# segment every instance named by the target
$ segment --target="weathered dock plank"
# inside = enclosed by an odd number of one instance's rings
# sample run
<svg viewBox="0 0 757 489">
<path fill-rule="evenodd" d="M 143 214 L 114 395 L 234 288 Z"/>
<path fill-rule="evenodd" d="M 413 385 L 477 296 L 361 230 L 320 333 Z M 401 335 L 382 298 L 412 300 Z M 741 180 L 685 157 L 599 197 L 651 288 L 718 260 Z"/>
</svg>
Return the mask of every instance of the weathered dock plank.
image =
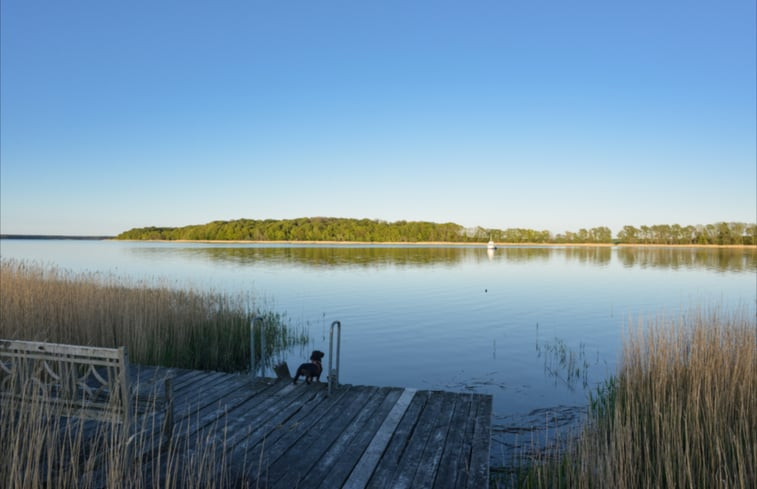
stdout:
<svg viewBox="0 0 757 489">
<path fill-rule="evenodd" d="M 475 489 L 487 486 L 489 477 L 489 456 L 491 441 L 491 428 L 492 406 L 491 398 L 487 400 L 481 395 L 477 404 L 477 412 L 470 455 L 470 470 L 466 487 L 471 489 Z"/>
<path fill-rule="evenodd" d="M 439 416 L 435 419 L 425 446 L 418 462 L 418 466 L 414 477 L 410 487 L 416 488 L 433 487 L 436 476 L 444 450 L 449 430 L 452 425 L 452 421 L 457 395 L 449 393 L 445 393 L 445 399 L 443 399 L 442 410 Z"/>
<path fill-rule="evenodd" d="M 424 488 L 431 489 L 484 488 L 488 486 L 491 421 L 491 396 L 386 387 L 341 385 L 329 396 L 325 384 L 299 384 L 271 379 L 255 379 L 243 375 L 138 366 L 130 375 L 146 383 L 171 375 L 174 383 L 174 414 L 171 458 L 160 453 L 169 447 L 158 437 L 144 449 L 142 469 L 146 479 L 159 486 L 164 484 L 170 458 L 171 470 L 182 470 L 183 464 L 191 464 L 198 449 L 209 445 L 223 460 L 224 479 L 234 487 L 297 488 L 301 489 L 334 488 L 360 489 L 371 488 Z M 157 426 L 164 422 L 164 415 L 156 412 L 149 420 Z"/>
<path fill-rule="evenodd" d="M 373 437 L 349 476 L 349 478 L 341 487 L 348 489 L 361 489 L 367 486 L 368 481 L 376 468 L 381 457 L 388 445 L 390 440 L 401 420 L 408 408 L 416 392 L 416 389 L 405 389 L 402 393 L 387 416 L 383 420 L 381 425 Z"/>
<path fill-rule="evenodd" d="M 423 457 L 430 439 L 437 435 L 443 426 L 449 424 L 449 416 L 454 400 L 451 394 L 443 393 L 441 395 L 433 396 L 429 399 L 426 409 L 422 412 L 414 429 L 413 435 L 410 439 L 406 450 L 401 459 L 391 483 L 392 488 L 408 488 L 412 487 L 416 472 L 421 468 L 421 460 L 425 463 L 433 463 L 433 461 Z"/>
<path fill-rule="evenodd" d="M 267 477 L 261 482 L 260 486 L 289 488 L 294 487 L 303 487 L 303 482 L 311 468 L 352 420 L 356 416 L 363 410 L 370 400 L 379 395 L 379 388 L 369 388 L 367 389 L 351 390 L 345 397 L 350 398 L 348 403 L 343 403 L 343 408 L 335 409 L 321 418 L 312 428 L 308 430 L 291 445 L 282 450 L 272 452 L 278 456 L 274 462 L 265 470 Z M 298 454 L 295 456 L 284 457 L 287 452 Z"/>
<path fill-rule="evenodd" d="M 308 389 L 304 391 L 316 394 L 305 402 L 292 403 L 279 412 L 282 419 L 274 417 L 265 422 L 261 422 L 235 448 L 229 457 L 232 472 L 238 472 L 242 470 L 246 477 L 254 480 L 260 477 L 263 470 L 261 456 L 268 453 L 269 457 L 273 452 L 272 447 L 277 447 L 283 451 L 317 422 L 323 416 L 333 410 L 350 390 L 349 388 L 341 389 L 330 397 L 326 396 L 325 389 Z M 250 467 L 249 461 L 254 461 L 255 465 Z"/>
<path fill-rule="evenodd" d="M 378 427 L 376 419 L 385 415 L 394 403 L 399 395 L 398 389 L 381 388 L 363 407 L 357 414 L 343 429 L 308 472 L 303 482 L 312 487 L 340 487 L 354 466 L 355 460 L 362 451 L 370 438 L 360 440 L 367 435 L 371 438 Z M 329 483 L 323 480 L 328 477 L 334 481 Z"/>
<path fill-rule="evenodd" d="M 199 375 L 187 375 L 175 388 L 175 390 L 177 397 L 190 395 L 188 396 L 196 395 L 201 392 L 207 387 L 212 385 L 219 380 L 230 374 L 225 374 L 221 372 L 203 372 Z"/>
<path fill-rule="evenodd" d="M 464 445 L 468 423 L 471 418 L 471 412 L 473 408 L 473 420 L 470 426 L 474 425 L 476 411 L 474 398 L 470 395 L 461 395 L 456 398 L 454 411 L 450 423 L 451 428 L 445 441 L 444 450 L 440 464 L 439 470 L 434 480 L 433 487 L 441 489 L 455 489 L 459 472 L 468 469 L 461 464 L 465 458 L 463 452 Z M 428 480 L 419 482 L 419 487 L 432 487 Z M 473 430 L 471 428 L 470 432 L 472 437 Z"/>
<path fill-rule="evenodd" d="M 431 393 L 427 391 L 419 391 L 415 395 L 392 437 L 372 476 L 369 480 L 367 487 L 373 489 L 378 489 L 390 487 L 392 480 L 418 420 L 420 416 L 431 396 Z"/>
<path fill-rule="evenodd" d="M 175 374 L 174 387 L 175 391 L 181 391 L 187 389 L 191 390 L 192 387 L 197 385 L 202 378 L 206 382 L 210 380 L 210 374 L 218 374 L 218 372 L 209 372 L 189 370 L 179 369 L 171 369 L 171 372 Z"/>
<path fill-rule="evenodd" d="M 179 434 L 191 442 L 203 429 L 213 425 L 219 430 L 232 420 L 229 414 L 241 406 L 251 402 L 254 406 L 264 402 L 271 402 L 285 386 L 279 385 L 263 385 L 251 386 L 245 381 L 240 379 L 235 382 L 225 383 L 210 391 L 197 393 L 197 400 L 184 400 L 179 412 L 177 424 Z"/>
<path fill-rule="evenodd" d="M 231 450 L 235 444 L 239 442 L 245 434 L 245 429 L 233 430 L 246 420 L 237 412 L 246 406 L 263 407 L 275 401 L 282 391 L 289 391 L 286 384 L 270 382 L 252 382 L 246 377 L 236 375 L 229 381 L 224 383 L 210 395 L 203 392 L 195 393 L 196 399 L 194 403 L 186 400 L 182 405 L 173 428 L 174 435 L 172 443 L 189 451 L 200 444 L 222 446 L 225 451 Z M 164 456 L 160 461 L 161 467 L 157 468 L 150 464 L 149 471 L 157 471 L 162 475 L 169 460 Z M 183 463 L 192 463 L 179 457 L 169 462 L 179 465 Z M 225 397 L 218 394 L 226 392 Z"/>
</svg>

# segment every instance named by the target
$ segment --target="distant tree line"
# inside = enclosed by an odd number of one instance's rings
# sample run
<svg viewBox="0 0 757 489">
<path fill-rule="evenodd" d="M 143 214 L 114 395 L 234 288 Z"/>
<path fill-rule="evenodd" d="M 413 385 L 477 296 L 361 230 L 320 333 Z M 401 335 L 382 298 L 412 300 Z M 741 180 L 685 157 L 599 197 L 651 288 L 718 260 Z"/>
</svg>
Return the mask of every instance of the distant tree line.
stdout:
<svg viewBox="0 0 757 489">
<path fill-rule="evenodd" d="M 691 226 L 681 226 L 677 224 L 669 225 L 659 225 L 635 227 L 626 225 L 618 234 L 618 242 L 633 244 L 703 244 L 726 245 L 752 245 L 757 244 L 757 225 L 737 222 L 720 222 L 714 224 Z"/>
<path fill-rule="evenodd" d="M 438 223 L 418 221 L 406 221 L 388 222 L 379 220 L 317 217 L 280 220 L 259 220 L 241 219 L 229 221 L 215 221 L 205 224 L 180 227 L 155 227 L 135 228 L 117 235 L 117 239 L 132 240 L 285 241 L 390 242 L 478 242 L 527 243 L 606 244 L 613 243 L 640 244 L 688 244 L 749 245 L 757 243 L 757 225 L 734 222 L 692 226 L 668 225 L 658 225 L 637 227 L 626 225 L 613 240 L 611 229 L 604 226 L 553 235 L 550 231 L 519 228 L 499 229 L 467 228 L 455 223 Z"/>
<path fill-rule="evenodd" d="M 242 219 L 230 221 L 216 221 L 202 225 L 193 225 L 177 228 L 158 227 L 136 228 L 120 234 L 117 239 L 156 240 L 225 240 L 282 241 L 328 241 L 351 242 L 355 241 L 374 242 L 425 242 L 432 241 L 449 242 L 460 241 L 463 236 L 463 227 L 453 223 L 443 223 L 400 221 L 392 223 L 381 220 L 313 217 L 283 220 L 256 220 Z"/>
<path fill-rule="evenodd" d="M 567 231 L 563 234 L 554 235 L 550 232 L 546 230 L 537 230 L 521 228 L 510 228 L 503 230 L 478 227 L 471 231 L 468 231 L 467 236 L 470 241 L 479 242 L 487 241 L 490 239 L 496 242 L 511 243 L 593 243 L 600 244 L 613 242 L 611 230 L 607 227 L 599 227 L 588 229 L 581 229 L 577 232 L 573 232 Z"/>
</svg>

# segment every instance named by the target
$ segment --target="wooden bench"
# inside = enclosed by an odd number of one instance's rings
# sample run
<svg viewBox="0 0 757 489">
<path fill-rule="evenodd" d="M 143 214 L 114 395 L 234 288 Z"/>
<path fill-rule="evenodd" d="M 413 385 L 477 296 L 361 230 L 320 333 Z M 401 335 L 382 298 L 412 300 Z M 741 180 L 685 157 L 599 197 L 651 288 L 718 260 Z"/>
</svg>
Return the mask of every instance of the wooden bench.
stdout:
<svg viewBox="0 0 757 489">
<path fill-rule="evenodd" d="M 133 432 L 132 422 L 135 415 L 164 410 L 164 433 L 170 437 L 173 418 L 173 398 L 171 377 L 166 377 L 158 384 L 143 384 L 131 381 L 128 358 L 125 347 L 115 348 L 92 347 L 41 342 L 0 339 L 0 401 L 13 403 L 40 403 L 54 407 L 57 414 L 85 419 L 122 423 L 129 428 L 126 432 Z"/>
</svg>

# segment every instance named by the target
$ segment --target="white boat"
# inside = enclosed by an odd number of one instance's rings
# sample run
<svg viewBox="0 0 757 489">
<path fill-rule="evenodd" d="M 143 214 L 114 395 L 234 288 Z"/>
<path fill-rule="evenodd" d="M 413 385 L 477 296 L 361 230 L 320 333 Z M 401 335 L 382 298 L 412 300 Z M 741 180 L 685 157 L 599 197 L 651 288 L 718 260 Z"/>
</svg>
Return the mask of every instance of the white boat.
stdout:
<svg viewBox="0 0 757 489">
<path fill-rule="evenodd" d="M 487 249 L 491 250 L 495 250 L 497 248 L 492 240 L 490 240 L 487 245 Z"/>
</svg>

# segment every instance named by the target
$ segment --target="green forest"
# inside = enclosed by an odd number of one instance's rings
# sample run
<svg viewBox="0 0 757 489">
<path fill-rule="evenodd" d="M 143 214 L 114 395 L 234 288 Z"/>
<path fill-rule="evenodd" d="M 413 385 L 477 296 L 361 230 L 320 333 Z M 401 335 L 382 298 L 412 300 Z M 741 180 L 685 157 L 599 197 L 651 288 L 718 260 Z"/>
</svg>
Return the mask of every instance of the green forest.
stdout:
<svg viewBox="0 0 757 489">
<path fill-rule="evenodd" d="M 610 229 L 604 226 L 565 232 L 555 235 L 548 231 L 518 228 L 501 229 L 467 228 L 455 223 L 438 223 L 419 221 L 406 221 L 388 222 L 380 220 L 340 218 L 315 217 L 281 220 L 258 220 L 242 219 L 227 221 L 215 221 L 205 224 L 180 227 L 154 227 L 134 228 L 118 235 L 117 239 L 130 240 L 254 241 L 325 241 L 348 242 L 397 242 L 401 243 L 444 242 L 478 243 L 493 240 L 500 243 L 635 244 L 669 244 L 752 245 L 757 243 L 757 225 L 737 222 L 722 222 L 704 225 L 656 225 L 635 227 L 627 224 L 614 238 Z"/>
</svg>

